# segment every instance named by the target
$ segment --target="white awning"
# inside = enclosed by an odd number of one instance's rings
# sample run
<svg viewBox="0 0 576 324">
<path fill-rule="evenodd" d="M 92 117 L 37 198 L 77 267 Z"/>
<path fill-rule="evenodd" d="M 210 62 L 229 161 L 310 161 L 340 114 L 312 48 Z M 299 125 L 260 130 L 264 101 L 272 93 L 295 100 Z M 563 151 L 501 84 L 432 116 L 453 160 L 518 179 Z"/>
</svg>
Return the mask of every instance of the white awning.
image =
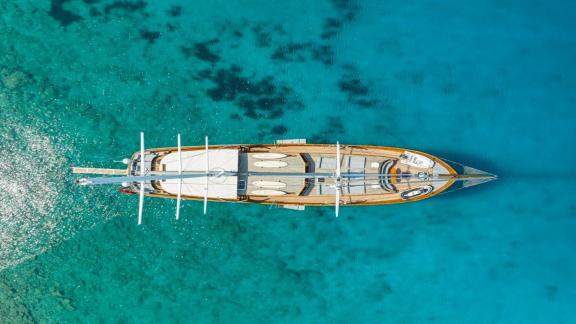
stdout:
<svg viewBox="0 0 576 324">
<path fill-rule="evenodd" d="M 232 172 L 237 172 L 238 168 L 238 150 L 232 149 L 210 149 L 208 154 L 209 158 L 209 169 L 214 171 L 221 170 Z M 193 171 L 205 171 L 205 150 L 186 151 L 182 150 L 182 172 Z M 165 165 L 164 171 L 169 171 L 178 172 L 178 152 L 173 152 L 163 157 L 160 164 Z"/>
<path fill-rule="evenodd" d="M 208 152 L 209 168 L 210 172 L 216 172 L 220 171 L 231 172 L 238 172 L 238 150 L 224 149 L 213 149 Z M 222 175 L 208 178 L 208 191 L 207 196 L 210 198 L 230 198 L 232 199 L 237 197 L 237 176 Z M 195 151 L 182 151 L 182 172 L 192 171 L 201 172 L 205 171 L 205 150 L 197 150 Z M 206 177 L 184 178 L 182 184 L 182 195 L 203 197 Z M 178 172 L 178 153 L 174 152 L 167 155 L 161 159 L 162 170 L 169 172 Z M 179 179 L 168 179 L 161 182 L 162 188 L 167 192 L 173 194 L 178 194 Z"/>
</svg>

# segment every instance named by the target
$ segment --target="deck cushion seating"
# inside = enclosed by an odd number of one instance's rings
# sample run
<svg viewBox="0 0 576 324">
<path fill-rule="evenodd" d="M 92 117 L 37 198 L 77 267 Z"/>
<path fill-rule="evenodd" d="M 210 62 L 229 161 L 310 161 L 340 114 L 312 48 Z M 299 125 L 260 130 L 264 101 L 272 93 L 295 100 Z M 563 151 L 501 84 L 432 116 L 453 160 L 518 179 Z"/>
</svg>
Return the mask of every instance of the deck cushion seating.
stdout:
<svg viewBox="0 0 576 324">
<path fill-rule="evenodd" d="M 350 181 L 345 187 L 347 192 L 352 195 L 365 194 L 366 192 L 366 184 L 364 180 L 357 180 L 355 181 Z"/>
<path fill-rule="evenodd" d="M 383 189 L 390 192 L 396 192 L 397 190 L 395 186 L 389 182 L 391 169 L 394 164 L 394 160 L 385 160 L 380 167 L 380 184 Z"/>
<path fill-rule="evenodd" d="M 326 184 L 324 183 L 319 185 L 319 191 L 320 195 L 335 195 L 335 189 L 333 184 Z"/>
<path fill-rule="evenodd" d="M 350 155 L 348 161 L 350 171 L 351 170 L 356 172 L 360 172 L 365 170 L 366 164 L 366 158 L 367 157 Z"/>
<path fill-rule="evenodd" d="M 332 157 L 321 157 L 320 159 L 319 168 L 326 169 L 332 169 L 332 170 L 336 169 L 336 158 Z"/>
</svg>

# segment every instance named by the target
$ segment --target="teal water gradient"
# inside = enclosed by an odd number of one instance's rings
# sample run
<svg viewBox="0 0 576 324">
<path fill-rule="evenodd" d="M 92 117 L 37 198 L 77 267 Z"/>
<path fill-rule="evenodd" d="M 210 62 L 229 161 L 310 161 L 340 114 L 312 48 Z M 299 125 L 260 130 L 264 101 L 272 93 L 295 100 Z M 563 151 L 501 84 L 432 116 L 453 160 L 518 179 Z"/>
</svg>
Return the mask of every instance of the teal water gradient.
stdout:
<svg viewBox="0 0 576 324">
<path fill-rule="evenodd" d="M 573 306 L 576 295 L 576 206 L 574 197 L 576 147 L 575 4 L 568 1 L 349 1 L 168 1 L 162 2 L 91 0 L 0 1 L 0 225 L 0 323 L 116 322 L 121 323 L 179 322 L 184 323 L 574 323 Z M 136 226 L 137 197 L 118 193 L 115 187 L 82 188 L 74 186 L 69 166 L 121 167 L 114 162 L 137 151 L 139 130 L 147 133 L 146 147 L 175 146 L 178 131 L 187 145 L 200 145 L 206 133 L 213 143 L 260 143 L 282 138 L 307 138 L 314 143 L 353 143 L 410 147 L 499 174 L 499 181 L 425 201 L 403 205 L 343 208 L 337 220 L 330 208 L 311 208 L 302 213 L 259 206 L 211 203 L 205 217 L 198 203 L 184 202 L 181 221 L 174 221 L 175 201 L 147 198 L 143 226 Z"/>
</svg>

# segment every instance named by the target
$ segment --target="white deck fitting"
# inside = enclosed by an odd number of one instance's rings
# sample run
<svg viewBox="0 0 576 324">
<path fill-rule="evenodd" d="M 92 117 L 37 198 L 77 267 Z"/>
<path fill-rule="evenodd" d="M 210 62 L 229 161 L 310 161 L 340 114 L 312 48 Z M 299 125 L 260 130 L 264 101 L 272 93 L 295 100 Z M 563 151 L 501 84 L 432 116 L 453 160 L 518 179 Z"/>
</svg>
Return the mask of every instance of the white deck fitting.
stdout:
<svg viewBox="0 0 576 324">
<path fill-rule="evenodd" d="M 176 220 L 180 219 L 179 218 L 180 212 L 181 199 L 182 183 L 182 178 L 180 178 L 178 182 L 178 192 L 177 196 L 176 215 Z M 177 135 L 178 155 L 178 174 L 181 175 L 182 173 L 182 162 L 181 141 L 181 135 L 179 134 Z"/>
<path fill-rule="evenodd" d="M 280 159 L 288 156 L 287 154 L 277 153 L 256 153 L 251 156 L 255 159 Z"/>
<path fill-rule="evenodd" d="M 144 200 L 144 187 L 145 183 L 144 181 L 140 181 L 139 203 L 138 220 L 138 224 L 139 226 L 142 222 L 143 206 Z M 140 166 L 140 176 L 144 176 L 145 174 L 145 159 L 144 138 L 144 134 L 142 131 L 140 134 L 141 145 Z"/>
<path fill-rule="evenodd" d="M 286 195 L 287 193 L 283 191 L 278 190 L 266 189 L 261 189 L 259 190 L 255 190 L 251 191 L 251 195 L 271 196 L 277 196 Z"/>
<path fill-rule="evenodd" d="M 405 151 L 399 161 L 400 163 L 415 167 L 422 168 L 432 168 L 435 164 L 435 162 L 431 159 L 423 155 L 407 151 Z"/>
<path fill-rule="evenodd" d="M 306 139 L 284 139 L 280 140 L 276 140 L 275 143 L 278 144 L 306 144 Z"/>
<path fill-rule="evenodd" d="M 272 160 L 265 160 L 261 161 L 257 161 L 253 164 L 257 167 L 262 168 L 282 168 L 288 166 L 288 163 L 284 161 Z"/>
<path fill-rule="evenodd" d="M 303 205 L 281 205 L 280 207 L 287 209 L 298 211 L 303 211 L 305 210 L 305 206 Z"/>
<path fill-rule="evenodd" d="M 207 150 L 182 151 L 182 172 L 194 171 L 199 172 L 206 172 L 206 163 L 210 172 L 224 171 L 227 172 L 238 172 L 238 150 L 234 149 L 209 149 L 206 155 Z M 205 187 L 208 182 L 207 198 L 226 198 L 228 199 L 237 198 L 237 176 L 229 176 L 213 176 L 209 177 L 201 176 L 183 179 L 182 190 L 181 195 L 186 196 L 203 197 Z M 164 164 L 167 172 L 176 172 L 178 169 L 178 154 L 176 152 L 166 155 L 160 163 Z M 162 188 L 167 192 L 173 194 L 177 194 L 178 190 L 178 179 L 167 179 L 161 182 Z"/>
</svg>

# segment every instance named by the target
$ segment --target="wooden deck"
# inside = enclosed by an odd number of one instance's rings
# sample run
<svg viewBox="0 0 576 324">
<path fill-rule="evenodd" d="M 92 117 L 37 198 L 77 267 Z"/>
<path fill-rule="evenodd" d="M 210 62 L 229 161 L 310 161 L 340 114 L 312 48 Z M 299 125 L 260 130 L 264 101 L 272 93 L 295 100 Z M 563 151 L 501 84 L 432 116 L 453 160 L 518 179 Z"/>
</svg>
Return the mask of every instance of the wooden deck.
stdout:
<svg viewBox="0 0 576 324">
<path fill-rule="evenodd" d="M 238 186 L 238 199 L 226 199 L 210 198 L 209 201 L 223 201 L 285 205 L 323 206 L 335 204 L 334 170 L 337 146 L 320 144 L 271 144 L 269 145 L 228 145 L 210 146 L 209 150 L 222 149 L 238 149 L 240 153 L 239 163 L 246 163 L 239 166 L 239 174 L 244 170 L 250 175 L 243 179 L 240 175 L 237 179 L 245 181 L 245 187 Z M 441 159 L 422 152 L 398 148 L 360 145 L 341 145 L 341 167 L 343 176 L 341 198 L 341 205 L 370 205 L 399 203 L 424 199 L 438 194 L 450 187 L 454 182 L 453 176 L 457 176 L 457 172 Z M 434 161 L 436 166 L 428 168 L 420 168 L 401 163 L 400 158 L 404 152 L 417 153 Z M 380 184 L 380 168 L 385 161 L 392 161 L 393 165 L 387 175 L 389 181 L 396 190 L 387 192 Z M 401 192 L 433 185 L 433 190 L 429 193 L 409 199 L 402 199 Z M 287 156 L 271 160 L 286 162 L 284 163 L 256 163 L 265 160 L 254 156 L 259 153 L 281 153 Z M 145 195 L 175 199 L 175 195 L 166 193 L 161 190 L 161 181 L 153 186 L 159 190 Z M 430 180 L 413 178 L 420 173 L 435 176 L 444 176 L 445 180 Z M 164 154 L 176 151 L 176 148 L 160 148 L 146 151 Z M 357 174 L 364 172 L 364 177 L 348 180 L 345 175 L 351 173 Z M 182 151 L 204 150 L 203 145 L 194 147 L 183 147 Z M 276 186 L 285 185 L 284 187 L 273 189 L 262 187 L 262 182 Z M 278 194 L 270 195 L 261 195 L 262 190 L 274 190 Z M 204 197 L 183 195 L 183 199 L 200 200 Z M 261 167 L 268 164 L 279 166 Z M 364 165 L 360 169 L 357 165 Z M 304 156 L 308 156 L 308 162 Z M 406 175 L 410 175 L 409 180 Z M 312 181 L 313 185 L 308 184 Z"/>
</svg>

